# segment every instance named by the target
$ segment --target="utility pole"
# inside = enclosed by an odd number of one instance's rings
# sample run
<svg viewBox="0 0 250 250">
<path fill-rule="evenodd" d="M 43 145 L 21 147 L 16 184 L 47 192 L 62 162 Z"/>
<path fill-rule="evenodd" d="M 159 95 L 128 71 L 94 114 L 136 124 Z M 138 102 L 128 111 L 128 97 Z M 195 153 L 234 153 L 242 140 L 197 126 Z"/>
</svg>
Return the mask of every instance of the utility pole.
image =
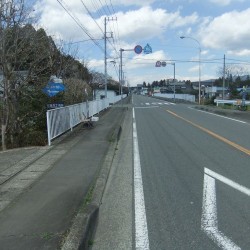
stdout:
<svg viewBox="0 0 250 250">
<path fill-rule="evenodd" d="M 107 19 L 105 16 L 104 25 L 104 45 L 105 49 L 104 56 L 104 67 L 105 83 L 105 98 L 107 98 L 107 42 L 106 29 L 107 23 Z"/>
<path fill-rule="evenodd" d="M 223 67 L 223 94 L 222 98 L 224 101 L 225 91 L 224 93 L 225 89 L 224 91 L 225 87 L 225 55 L 224 53 Z"/>
<path fill-rule="evenodd" d="M 112 38 L 112 32 L 110 37 L 107 37 L 107 22 L 110 21 L 114 21 L 118 19 L 116 18 L 112 18 L 114 17 L 110 18 L 108 17 L 107 19 L 105 16 L 104 23 L 104 51 L 105 49 L 104 56 L 104 67 L 105 83 L 105 98 L 107 98 L 107 38 Z"/>
<path fill-rule="evenodd" d="M 123 63 L 122 60 L 122 53 L 124 50 L 125 49 L 120 49 L 120 71 L 119 76 L 120 88 L 121 96 L 122 94 L 122 77 L 123 79 L 122 74 L 123 76 L 122 63 Z M 122 100 L 122 95 L 121 98 Z"/>
<path fill-rule="evenodd" d="M 176 94 L 176 89 L 175 80 L 176 82 L 175 75 L 175 63 L 172 63 L 172 64 L 174 67 L 174 102 L 176 102 L 175 96 Z"/>
</svg>

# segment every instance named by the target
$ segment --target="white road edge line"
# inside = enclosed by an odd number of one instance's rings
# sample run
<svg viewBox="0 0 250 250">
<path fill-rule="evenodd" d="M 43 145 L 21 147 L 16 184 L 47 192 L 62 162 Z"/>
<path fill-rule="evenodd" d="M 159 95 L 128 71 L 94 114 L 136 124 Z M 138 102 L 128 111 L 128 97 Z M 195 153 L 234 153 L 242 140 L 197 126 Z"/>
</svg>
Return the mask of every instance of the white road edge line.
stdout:
<svg viewBox="0 0 250 250">
<path fill-rule="evenodd" d="M 143 185 L 142 180 L 141 167 L 139 151 L 137 132 L 136 125 L 135 114 L 134 107 L 133 110 L 133 146 L 134 152 L 133 150 L 134 156 L 134 194 L 135 216 L 135 249 L 142 250 L 149 250 L 149 244 L 148 233 L 147 222 L 145 206 L 144 199 Z"/>
<path fill-rule="evenodd" d="M 218 229 L 217 211 L 216 196 L 216 186 L 215 181 L 216 179 L 245 194 L 250 196 L 250 190 L 247 188 L 234 182 L 231 180 L 221 175 L 216 173 L 210 169 L 204 168 L 204 177 L 203 196 L 202 213 L 201 224 L 201 228 L 217 245 L 223 249 L 237 249 L 235 250 L 242 249 L 233 242 Z"/>
<path fill-rule="evenodd" d="M 201 110 L 195 109 L 191 107 L 188 108 L 195 110 L 196 110 L 196 111 L 205 113 L 216 116 L 230 120 L 232 120 L 240 123 L 247 124 L 247 122 L 246 122 L 232 118 L 231 118 L 224 116 L 216 114 Z"/>
</svg>

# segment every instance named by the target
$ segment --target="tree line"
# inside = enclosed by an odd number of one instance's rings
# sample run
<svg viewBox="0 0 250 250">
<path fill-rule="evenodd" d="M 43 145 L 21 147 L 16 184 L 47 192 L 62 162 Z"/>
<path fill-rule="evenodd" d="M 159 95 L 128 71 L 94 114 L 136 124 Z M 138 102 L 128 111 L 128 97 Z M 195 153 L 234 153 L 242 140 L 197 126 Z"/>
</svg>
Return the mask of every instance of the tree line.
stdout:
<svg viewBox="0 0 250 250">
<path fill-rule="evenodd" d="M 46 34 L 45 29 L 35 29 L 32 24 L 31 11 L 27 5 L 25 5 L 23 0 L 11 0 L 7 1 L 0 1 L 0 112 L 1 134 L 1 149 L 34 145 L 44 145 L 47 143 L 46 126 L 46 112 L 48 103 L 62 102 L 66 105 L 82 102 L 86 100 L 86 90 L 91 97 L 92 88 L 99 87 L 103 82 L 103 76 L 99 80 L 99 84 L 95 78 L 98 73 L 94 72 L 90 72 L 86 64 L 75 59 L 73 55 L 70 55 L 70 51 L 64 51 L 58 48 L 52 38 Z M 62 78 L 67 91 L 62 92 L 51 98 L 42 92 L 42 90 L 53 75 Z M 109 85 L 118 91 L 118 83 L 109 78 Z"/>
<path fill-rule="evenodd" d="M 230 65 L 225 67 L 225 80 L 223 80 L 223 76 L 220 76 L 216 79 L 212 79 L 209 81 L 205 81 L 204 84 L 205 85 L 209 82 L 211 86 L 222 87 L 224 86 L 227 91 L 230 92 L 231 98 L 241 98 L 241 94 L 243 94 L 238 90 L 244 87 L 245 87 L 249 89 L 250 87 L 250 76 L 248 72 L 244 71 L 242 67 L 237 65 Z M 142 85 L 144 88 L 153 89 L 154 87 L 165 88 L 163 87 L 168 87 L 172 81 L 171 79 L 160 79 L 162 80 L 157 80 L 153 81 L 150 83 L 143 82 Z M 185 93 L 194 94 L 198 95 L 198 91 L 193 90 L 193 85 L 194 83 L 189 80 L 184 80 L 183 83 L 187 88 L 187 90 L 185 90 Z M 219 67 L 218 71 L 218 75 L 223 75 L 223 69 Z M 250 96 L 250 92 L 247 96 L 248 100 Z M 182 90 L 177 90 L 177 92 L 182 92 Z M 199 82 L 195 81 L 196 85 Z M 200 84 L 203 84 L 202 80 Z"/>
</svg>

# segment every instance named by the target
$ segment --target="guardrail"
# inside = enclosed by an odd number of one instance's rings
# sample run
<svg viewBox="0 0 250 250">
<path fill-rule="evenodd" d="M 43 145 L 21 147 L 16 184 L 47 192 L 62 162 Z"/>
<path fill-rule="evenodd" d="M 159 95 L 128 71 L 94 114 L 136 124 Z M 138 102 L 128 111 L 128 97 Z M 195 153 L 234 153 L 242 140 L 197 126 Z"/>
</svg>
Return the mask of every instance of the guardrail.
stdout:
<svg viewBox="0 0 250 250">
<path fill-rule="evenodd" d="M 219 104 L 228 104 L 237 105 L 241 105 L 242 101 L 242 100 L 239 99 L 235 100 L 226 100 L 216 99 L 215 98 L 214 103 L 216 103 L 217 107 Z M 250 105 L 250 101 L 245 101 L 245 105 Z"/>
<path fill-rule="evenodd" d="M 51 145 L 51 141 L 64 133 L 69 130 L 72 131 L 75 126 L 81 123 L 84 119 L 88 119 L 99 113 L 101 111 L 107 108 L 111 105 L 119 101 L 127 95 L 120 96 L 116 96 L 112 98 L 91 101 L 59 108 L 53 109 L 46 112 L 47 121 L 47 125 L 48 145 Z"/>
</svg>

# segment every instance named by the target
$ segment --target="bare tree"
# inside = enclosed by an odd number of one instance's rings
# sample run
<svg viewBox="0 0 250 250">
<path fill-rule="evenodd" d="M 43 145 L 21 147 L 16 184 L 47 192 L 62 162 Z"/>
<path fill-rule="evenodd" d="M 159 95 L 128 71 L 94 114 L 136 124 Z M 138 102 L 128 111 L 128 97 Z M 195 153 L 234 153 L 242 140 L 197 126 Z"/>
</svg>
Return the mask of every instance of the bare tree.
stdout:
<svg viewBox="0 0 250 250">
<path fill-rule="evenodd" d="M 49 75 L 54 73 L 57 63 L 59 53 L 52 39 L 48 37 L 43 29 L 36 31 L 30 23 L 32 20 L 30 17 L 31 9 L 25 4 L 24 0 L 0 0 L 0 71 L 3 77 L 0 88 L 2 88 L 2 96 L 0 104 L 1 112 L 0 118 L 1 122 L 1 131 L 2 149 L 6 150 L 6 135 L 9 134 L 9 140 L 13 142 L 13 134 L 17 132 L 21 127 L 22 120 L 24 120 L 28 115 L 29 109 L 22 117 L 18 115 L 20 107 L 20 98 L 23 98 L 33 89 L 42 82 L 47 80 Z M 30 99 L 33 97 L 30 94 Z"/>
<path fill-rule="evenodd" d="M 65 92 L 64 97 L 65 103 L 68 104 L 80 103 L 86 101 L 87 97 L 91 98 L 91 89 L 87 82 L 80 79 L 70 78 L 64 81 L 67 91 Z"/>
<path fill-rule="evenodd" d="M 5 150 L 6 148 L 5 136 L 7 127 L 8 125 L 11 108 L 10 101 L 11 82 L 13 75 L 14 71 L 13 65 L 17 59 L 15 55 L 18 48 L 17 43 L 19 35 L 17 28 L 24 24 L 25 20 L 27 16 L 25 12 L 24 3 L 22 0 L 18 1 L 10 0 L 1 0 L 0 3 L 0 65 L 3 77 L 2 84 L 3 93 L 1 105 L 1 129 L 2 145 L 2 149 Z M 16 38 L 14 43 L 13 38 Z"/>
<path fill-rule="evenodd" d="M 51 37 L 47 36 L 46 32 L 42 29 L 36 30 L 30 23 L 35 21 L 30 18 L 31 8 L 25 4 L 25 0 L 0 0 L 0 112 L 1 134 L 2 149 L 5 150 L 7 143 L 14 144 L 14 138 L 20 138 L 17 144 L 22 145 L 21 140 L 27 140 L 26 133 L 35 134 L 39 129 L 43 129 L 42 133 L 46 132 L 46 125 L 45 118 L 46 104 L 50 101 L 48 97 L 41 92 L 42 88 L 45 87 L 51 75 L 56 75 L 64 79 L 70 79 L 67 93 L 65 93 L 65 97 L 69 103 L 75 102 L 75 98 L 70 98 L 70 93 L 77 96 L 76 100 L 83 101 L 83 90 L 89 89 L 85 82 L 90 82 L 91 75 L 87 68 L 79 61 L 74 58 L 77 51 L 73 51 L 74 55 L 70 55 L 71 47 L 66 48 L 61 45 L 58 49 Z M 78 79 L 74 82 L 72 79 Z M 79 88 L 78 92 L 76 88 Z"/>
<path fill-rule="evenodd" d="M 231 64 L 226 64 L 225 67 L 225 79 L 230 83 L 237 77 L 242 77 L 240 76 L 248 75 L 248 71 L 247 70 L 243 65 Z M 222 78 L 223 76 L 223 67 L 219 67 L 218 70 L 217 74 Z"/>
</svg>

